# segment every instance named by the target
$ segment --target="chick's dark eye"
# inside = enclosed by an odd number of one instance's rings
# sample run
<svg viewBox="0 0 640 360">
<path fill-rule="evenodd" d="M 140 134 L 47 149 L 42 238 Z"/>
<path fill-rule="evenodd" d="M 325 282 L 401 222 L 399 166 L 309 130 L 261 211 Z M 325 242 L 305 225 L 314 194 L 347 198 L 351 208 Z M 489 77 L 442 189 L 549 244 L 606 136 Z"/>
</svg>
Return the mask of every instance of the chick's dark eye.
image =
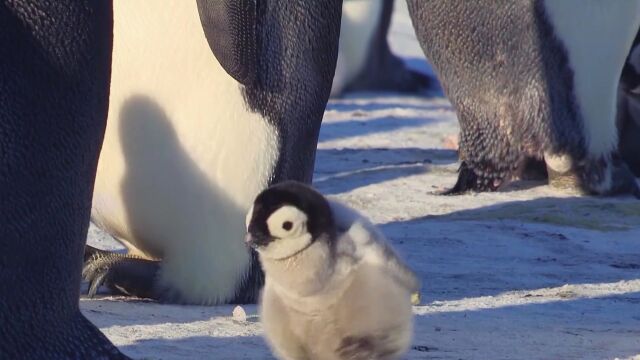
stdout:
<svg viewBox="0 0 640 360">
<path fill-rule="evenodd" d="M 286 221 L 282 224 L 282 228 L 287 231 L 291 230 L 293 226 L 293 223 L 290 221 Z"/>
</svg>

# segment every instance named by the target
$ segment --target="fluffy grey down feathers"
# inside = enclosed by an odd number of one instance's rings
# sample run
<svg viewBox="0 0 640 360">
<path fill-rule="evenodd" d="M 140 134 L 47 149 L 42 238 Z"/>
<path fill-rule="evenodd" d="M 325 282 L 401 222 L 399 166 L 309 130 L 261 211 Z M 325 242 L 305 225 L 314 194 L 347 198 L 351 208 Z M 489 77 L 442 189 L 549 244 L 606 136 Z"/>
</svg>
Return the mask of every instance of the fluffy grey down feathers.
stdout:
<svg viewBox="0 0 640 360">
<path fill-rule="evenodd" d="M 412 320 L 411 295 L 419 289 L 419 281 L 412 271 L 405 265 L 386 242 L 383 236 L 369 221 L 353 210 L 337 202 L 329 201 L 339 233 L 334 250 L 331 250 L 330 241 L 316 241 L 303 251 L 290 258 L 279 261 L 260 257 L 266 277 L 261 303 L 261 315 L 267 339 L 274 353 L 281 359 L 395 359 L 402 355 L 410 346 L 412 335 Z"/>
</svg>

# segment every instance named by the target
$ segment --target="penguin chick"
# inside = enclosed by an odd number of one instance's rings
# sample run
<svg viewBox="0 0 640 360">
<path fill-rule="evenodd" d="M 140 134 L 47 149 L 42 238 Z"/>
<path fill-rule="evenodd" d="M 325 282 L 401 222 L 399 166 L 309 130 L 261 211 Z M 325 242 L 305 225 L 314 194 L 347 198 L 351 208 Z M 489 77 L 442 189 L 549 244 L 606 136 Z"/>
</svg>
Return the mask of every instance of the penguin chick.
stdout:
<svg viewBox="0 0 640 360">
<path fill-rule="evenodd" d="M 272 186 L 259 194 L 247 216 L 247 243 L 257 251 L 265 276 L 265 285 L 261 296 L 260 313 L 267 340 L 274 353 L 281 359 L 320 359 L 324 360 L 365 359 L 396 359 L 406 351 L 411 343 L 413 326 L 411 302 L 412 294 L 419 290 L 419 282 L 416 276 L 400 259 L 373 224 L 352 209 L 325 198 L 312 188 L 297 182 L 285 182 Z"/>
</svg>

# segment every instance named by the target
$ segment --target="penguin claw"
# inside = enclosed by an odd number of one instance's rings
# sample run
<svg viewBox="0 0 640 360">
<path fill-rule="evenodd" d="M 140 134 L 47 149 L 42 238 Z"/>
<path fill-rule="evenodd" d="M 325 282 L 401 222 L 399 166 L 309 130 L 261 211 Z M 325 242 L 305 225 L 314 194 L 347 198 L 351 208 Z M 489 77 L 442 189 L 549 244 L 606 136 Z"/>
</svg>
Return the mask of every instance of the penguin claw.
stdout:
<svg viewBox="0 0 640 360">
<path fill-rule="evenodd" d="M 109 268 L 109 260 L 112 256 L 112 253 L 105 251 L 86 245 L 84 255 L 84 263 L 82 271 L 82 279 L 88 281 L 89 285 L 87 293 L 88 297 L 92 298 L 96 296 L 97 291 L 103 284 Z"/>
<path fill-rule="evenodd" d="M 98 289 L 104 284 L 104 281 L 107 275 L 107 272 L 100 272 L 91 277 L 91 280 L 89 280 L 89 288 L 87 294 L 88 298 L 94 298 L 96 294 Z"/>
<path fill-rule="evenodd" d="M 482 192 L 489 191 L 491 192 L 496 191 L 502 182 L 501 178 L 488 176 L 480 176 L 470 167 L 463 161 L 460 166 L 456 184 L 451 188 L 443 191 L 438 194 L 449 196 L 456 195 L 460 195 L 471 191 Z"/>
<path fill-rule="evenodd" d="M 111 252 L 98 249 L 88 245 L 85 247 L 84 264 L 82 272 L 82 278 L 89 283 L 87 294 L 88 297 L 93 298 L 101 286 L 107 286 L 113 293 L 129 295 L 146 298 L 153 298 L 155 293 L 154 288 L 155 278 L 159 268 L 159 262 L 129 255 Z"/>
</svg>

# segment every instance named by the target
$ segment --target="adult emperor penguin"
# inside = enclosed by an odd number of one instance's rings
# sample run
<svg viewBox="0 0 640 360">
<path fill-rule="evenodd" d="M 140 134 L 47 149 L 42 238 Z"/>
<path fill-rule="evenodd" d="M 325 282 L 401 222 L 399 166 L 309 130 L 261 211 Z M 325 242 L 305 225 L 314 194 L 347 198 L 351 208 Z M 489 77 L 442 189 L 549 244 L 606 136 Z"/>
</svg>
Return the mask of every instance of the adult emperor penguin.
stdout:
<svg viewBox="0 0 640 360">
<path fill-rule="evenodd" d="M 342 204 L 325 198 L 311 187 L 295 182 L 283 182 L 269 188 L 259 194 L 247 215 L 247 243 L 257 249 L 266 278 L 260 304 L 260 313 L 267 339 L 274 353 L 281 359 L 337 360 L 360 359 L 390 360 L 399 358 L 410 346 L 412 335 L 411 295 L 419 290 L 420 284 L 415 274 L 405 265 L 378 230 L 363 216 Z"/>
<path fill-rule="evenodd" d="M 552 183 L 559 178 L 574 174 L 579 187 L 589 193 L 606 195 L 620 193 L 640 194 L 638 183 L 617 154 L 618 139 L 615 119 L 617 86 L 625 59 L 640 23 L 640 1 L 572 0 L 470 1 L 408 0 L 411 17 L 423 50 L 435 69 L 446 93 L 456 110 L 461 127 L 460 146 L 461 167 L 457 184 L 447 193 L 458 193 L 470 190 L 483 191 L 496 189 L 515 172 L 527 157 L 545 159 Z"/>
<path fill-rule="evenodd" d="M 411 93 L 426 91 L 433 85 L 433 81 L 429 76 L 408 68 L 401 59 L 392 53 L 387 40 L 395 0 L 344 0 L 341 23 L 340 40 L 337 64 L 331 92 L 331 96 L 338 96 L 345 92 L 352 91 L 393 91 Z"/>
<path fill-rule="evenodd" d="M 244 0 L 210 1 L 165 0 L 160 7 L 155 0 L 121 1 L 114 2 L 114 49 L 108 124 L 99 163 L 93 199 L 92 219 L 131 249 L 128 256 L 88 248 L 84 274 L 91 283 L 90 294 L 102 283 L 122 293 L 153 298 L 166 302 L 209 304 L 254 302 L 264 279 L 254 256 L 244 245 L 244 216 L 256 195 L 268 185 L 285 180 L 311 181 L 319 128 L 329 94 L 337 56 L 341 1 L 266 1 Z"/>
<path fill-rule="evenodd" d="M 78 306 L 80 286 L 81 257 L 88 229 L 92 189 L 107 112 L 112 24 L 111 4 L 107 1 L 58 0 L 45 2 L 15 0 L 0 2 L 0 284 L 0 359 L 127 359 L 81 313 Z"/>
</svg>

